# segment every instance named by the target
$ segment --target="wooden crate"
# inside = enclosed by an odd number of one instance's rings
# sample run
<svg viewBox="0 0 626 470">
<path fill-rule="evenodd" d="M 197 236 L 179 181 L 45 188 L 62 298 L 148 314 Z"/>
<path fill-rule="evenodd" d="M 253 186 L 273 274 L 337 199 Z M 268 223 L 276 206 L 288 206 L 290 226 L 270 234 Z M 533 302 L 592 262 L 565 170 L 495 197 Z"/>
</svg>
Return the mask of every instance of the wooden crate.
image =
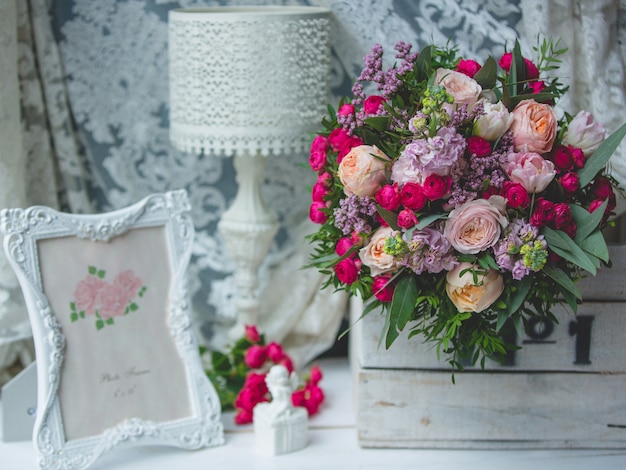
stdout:
<svg viewBox="0 0 626 470">
<path fill-rule="evenodd" d="M 456 384 L 452 384 L 451 371 L 445 360 L 438 361 L 433 346 L 402 334 L 388 351 L 379 342 L 384 320 L 379 313 L 373 312 L 352 326 L 350 334 L 350 356 L 354 376 L 358 435 L 360 445 L 365 447 L 459 448 L 626 448 L 626 246 L 610 246 L 613 268 L 601 270 L 597 277 L 584 280 L 580 284 L 585 300 L 575 317 L 562 306 L 554 310 L 560 323 L 552 325 L 537 324 L 529 336 L 515 339 L 523 348 L 508 357 L 506 366 L 488 361 L 485 370 L 471 366 L 464 372 L 455 374 Z M 362 304 L 354 298 L 350 309 L 353 322 L 360 316 Z"/>
</svg>

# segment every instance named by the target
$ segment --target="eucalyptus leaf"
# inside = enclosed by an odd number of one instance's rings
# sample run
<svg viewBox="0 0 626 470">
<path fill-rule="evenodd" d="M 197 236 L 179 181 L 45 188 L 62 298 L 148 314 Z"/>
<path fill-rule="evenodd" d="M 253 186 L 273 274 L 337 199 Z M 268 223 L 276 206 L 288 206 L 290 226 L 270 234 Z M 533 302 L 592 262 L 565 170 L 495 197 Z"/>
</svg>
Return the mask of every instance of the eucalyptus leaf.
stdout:
<svg viewBox="0 0 626 470">
<path fill-rule="evenodd" d="M 586 270 L 594 275 L 596 274 L 596 267 L 594 263 L 584 251 L 568 236 L 564 232 L 557 230 L 553 230 L 547 227 L 544 227 L 544 236 L 549 246 L 553 251 L 567 260 Z"/>
<path fill-rule="evenodd" d="M 389 315 L 390 324 L 387 336 L 386 347 L 389 348 L 398 335 L 404 328 L 408 322 L 412 317 L 418 295 L 418 289 L 413 275 L 407 275 L 400 278 L 395 288 L 391 304 Z"/>
<path fill-rule="evenodd" d="M 575 299 L 582 300 L 582 296 L 579 289 L 574 282 L 564 271 L 559 268 L 554 267 L 550 266 L 546 266 L 543 270 L 545 274 L 556 282 L 562 287 L 569 292 L 574 295 Z"/>
<path fill-rule="evenodd" d="M 421 50 L 414 65 L 414 69 L 416 76 L 416 81 L 423 81 L 427 79 L 431 74 L 431 70 L 432 46 L 428 45 Z"/>
<path fill-rule="evenodd" d="M 581 188 L 584 187 L 594 179 L 598 172 L 605 168 L 611 157 L 619 145 L 626 134 L 626 123 L 617 130 L 601 143 L 597 150 L 589 157 L 585 163 L 585 165 L 578 173 Z"/>
<path fill-rule="evenodd" d="M 609 262 L 609 253 L 607 245 L 604 236 L 600 230 L 597 230 L 591 234 L 580 243 L 580 247 L 586 252 L 607 263 Z"/>
<path fill-rule="evenodd" d="M 392 211 L 390 211 L 377 204 L 376 207 L 378 213 L 387 223 L 392 229 L 398 231 L 400 229 L 397 223 L 397 215 Z"/>
<path fill-rule="evenodd" d="M 603 204 L 592 213 L 590 213 L 582 207 L 574 204 L 570 204 L 570 208 L 572 212 L 572 217 L 576 223 L 577 229 L 574 240 L 579 244 L 591 234 L 599 225 L 604 215 L 605 209 L 609 200 L 605 200 Z"/>
<path fill-rule="evenodd" d="M 435 221 L 446 217 L 446 215 L 444 214 L 430 214 L 419 218 L 418 224 L 415 226 L 420 230 L 428 226 Z"/>
<path fill-rule="evenodd" d="M 386 131 L 389 127 L 390 119 L 388 116 L 375 116 L 364 119 L 364 123 L 367 125 L 372 127 L 377 130 L 382 132 Z"/>
</svg>

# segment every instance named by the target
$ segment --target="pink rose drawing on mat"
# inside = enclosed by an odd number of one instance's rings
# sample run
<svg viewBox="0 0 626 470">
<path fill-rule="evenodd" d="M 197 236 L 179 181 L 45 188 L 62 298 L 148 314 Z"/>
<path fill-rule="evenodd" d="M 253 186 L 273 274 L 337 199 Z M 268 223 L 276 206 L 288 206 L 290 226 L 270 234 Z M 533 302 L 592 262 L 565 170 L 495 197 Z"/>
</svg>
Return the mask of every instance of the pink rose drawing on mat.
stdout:
<svg viewBox="0 0 626 470">
<path fill-rule="evenodd" d="M 135 301 L 136 297 L 143 297 L 147 288 L 142 283 L 141 279 L 131 270 L 121 271 L 110 283 L 105 280 L 106 272 L 93 266 L 89 266 L 87 276 L 76 285 L 73 300 L 70 304 L 70 321 L 74 322 L 89 316 L 94 316 L 96 329 L 100 330 L 107 325 L 113 325 L 116 317 L 120 317 L 140 309 Z"/>
</svg>

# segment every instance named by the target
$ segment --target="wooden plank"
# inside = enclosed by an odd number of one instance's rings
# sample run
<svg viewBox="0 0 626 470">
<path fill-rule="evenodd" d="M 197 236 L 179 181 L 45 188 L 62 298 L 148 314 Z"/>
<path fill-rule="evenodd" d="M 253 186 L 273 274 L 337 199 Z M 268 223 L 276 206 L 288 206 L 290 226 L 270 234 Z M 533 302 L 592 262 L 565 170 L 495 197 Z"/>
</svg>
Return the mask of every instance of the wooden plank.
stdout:
<svg viewBox="0 0 626 470">
<path fill-rule="evenodd" d="M 580 280 L 578 285 L 580 289 L 582 296 L 585 301 L 626 301 L 626 245 L 609 245 L 609 254 L 612 265 L 612 268 L 602 267 L 598 270 L 596 277 L 590 275 L 585 278 Z"/>
<path fill-rule="evenodd" d="M 565 371 L 595 373 L 600 372 L 626 372 L 626 302 L 588 302 L 582 304 L 576 317 L 564 307 L 555 307 L 554 314 L 559 320 L 558 324 L 550 325 L 536 324 L 532 334 L 514 341 L 523 348 L 510 354 L 504 366 L 492 361 L 487 361 L 485 370 L 532 371 Z M 351 317 L 353 321 L 350 338 L 357 344 L 353 349 L 360 365 L 365 368 L 430 369 L 450 369 L 444 358 L 438 360 L 434 344 L 424 344 L 419 335 L 408 340 L 408 330 L 404 331 L 388 350 L 379 342 L 384 326 L 384 318 L 379 311 L 372 312 L 359 321 L 362 304 L 358 299 L 353 299 L 351 305 Z"/>
<path fill-rule="evenodd" d="M 356 390 L 358 403 L 357 422 L 359 444 L 364 447 L 419 448 L 481 448 L 485 449 L 540 448 L 626 448 L 626 374 L 609 375 L 573 373 L 499 373 L 469 372 L 456 374 L 456 385 L 451 384 L 450 372 L 394 370 L 374 370 L 362 369 L 357 372 Z"/>
</svg>

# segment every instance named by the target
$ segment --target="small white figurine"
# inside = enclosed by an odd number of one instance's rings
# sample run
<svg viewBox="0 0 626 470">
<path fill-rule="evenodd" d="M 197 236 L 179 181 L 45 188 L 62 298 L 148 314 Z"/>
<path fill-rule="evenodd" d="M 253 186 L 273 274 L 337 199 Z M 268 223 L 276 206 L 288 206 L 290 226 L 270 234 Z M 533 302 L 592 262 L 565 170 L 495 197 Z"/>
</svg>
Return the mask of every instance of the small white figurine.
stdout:
<svg viewBox="0 0 626 470">
<path fill-rule="evenodd" d="M 267 455 L 280 455 L 298 450 L 306 446 L 307 442 L 308 416 L 306 409 L 302 407 L 293 407 L 291 400 L 291 395 L 296 386 L 296 374 L 289 375 L 287 369 L 281 365 L 274 365 L 268 373 L 265 380 L 272 398 L 271 402 L 257 404 L 253 411 L 254 428 L 257 452 Z"/>
</svg>

